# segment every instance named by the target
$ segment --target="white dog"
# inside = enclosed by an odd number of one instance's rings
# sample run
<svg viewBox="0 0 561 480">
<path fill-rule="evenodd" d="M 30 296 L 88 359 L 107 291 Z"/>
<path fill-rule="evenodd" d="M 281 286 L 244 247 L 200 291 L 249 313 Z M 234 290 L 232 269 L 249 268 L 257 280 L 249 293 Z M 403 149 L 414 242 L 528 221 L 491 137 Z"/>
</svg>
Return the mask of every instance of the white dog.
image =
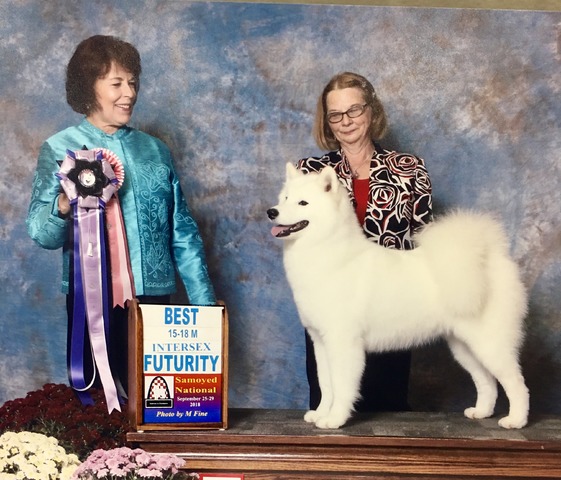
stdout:
<svg viewBox="0 0 561 480">
<path fill-rule="evenodd" d="M 322 398 L 317 410 L 309 410 L 303 418 L 321 428 L 339 428 L 349 419 L 358 396 L 365 360 L 365 353 L 404 349 L 424 344 L 438 337 L 446 339 L 456 360 L 470 373 L 477 390 L 477 403 L 463 413 L 470 418 L 486 418 L 493 414 L 497 396 L 497 379 L 504 389 L 510 404 L 509 414 L 498 422 L 503 428 L 520 428 L 526 425 L 529 408 L 529 394 L 517 359 L 523 336 L 523 322 L 527 309 L 527 299 L 516 264 L 509 258 L 507 241 L 501 227 L 486 215 L 458 212 L 433 223 L 415 237 L 416 249 L 408 251 L 388 249 L 367 240 L 359 225 L 345 189 L 330 166 L 317 173 L 304 174 L 288 163 L 287 180 L 279 197 L 279 204 L 266 212 L 276 225 L 272 230 L 273 235 L 284 240 L 284 265 L 303 326 L 307 329 L 314 343 Z"/>
</svg>

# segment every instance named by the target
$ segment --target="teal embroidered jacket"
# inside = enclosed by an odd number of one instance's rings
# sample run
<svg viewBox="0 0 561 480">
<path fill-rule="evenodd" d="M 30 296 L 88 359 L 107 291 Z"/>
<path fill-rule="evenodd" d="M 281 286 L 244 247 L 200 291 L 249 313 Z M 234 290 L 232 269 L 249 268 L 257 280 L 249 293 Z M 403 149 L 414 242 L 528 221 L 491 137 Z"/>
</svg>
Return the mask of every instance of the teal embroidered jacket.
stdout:
<svg viewBox="0 0 561 480">
<path fill-rule="evenodd" d="M 176 291 L 175 271 L 176 267 L 186 289 L 191 304 L 208 305 L 217 303 L 208 273 L 203 244 L 197 224 L 192 217 L 184 198 L 168 147 L 156 138 L 130 127 L 124 127 L 111 135 L 99 130 L 85 119 L 77 126 L 68 128 L 52 136 L 42 145 L 33 182 L 31 200 L 26 223 L 30 237 L 44 249 L 57 249 L 63 247 L 63 292 L 68 293 L 69 279 L 68 228 L 72 228 L 70 220 L 58 217 L 59 180 L 54 176 L 59 169 L 58 161 L 63 160 L 67 150 L 105 148 L 115 153 L 123 163 L 125 174 L 124 183 L 118 192 L 126 231 L 136 295 L 166 295 Z"/>
</svg>

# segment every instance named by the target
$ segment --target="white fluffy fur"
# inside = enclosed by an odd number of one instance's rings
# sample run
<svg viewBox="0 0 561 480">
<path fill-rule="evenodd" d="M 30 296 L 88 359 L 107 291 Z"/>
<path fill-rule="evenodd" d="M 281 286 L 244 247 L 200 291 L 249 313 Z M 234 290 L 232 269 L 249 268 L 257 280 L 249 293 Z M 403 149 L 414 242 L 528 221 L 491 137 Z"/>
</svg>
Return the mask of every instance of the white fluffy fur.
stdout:
<svg viewBox="0 0 561 480">
<path fill-rule="evenodd" d="M 453 213 L 433 223 L 416 237 L 417 249 L 410 251 L 386 249 L 366 239 L 357 221 L 345 190 L 329 166 L 320 173 L 303 175 L 288 163 L 286 183 L 279 197 L 279 204 L 267 212 L 277 225 L 292 225 L 302 220 L 308 220 L 308 226 L 284 237 L 284 265 L 302 323 L 314 342 L 322 400 L 317 410 L 308 411 L 303 418 L 321 428 L 339 428 L 349 419 L 358 396 L 366 352 L 377 352 L 414 347 L 442 336 L 446 339 L 456 360 L 470 373 L 477 390 L 477 403 L 464 411 L 468 418 L 485 418 L 493 414 L 497 396 L 497 379 L 503 387 L 510 402 L 510 412 L 498 422 L 503 428 L 520 428 L 526 425 L 529 407 L 529 394 L 517 359 L 523 338 L 523 322 L 527 307 L 526 292 L 520 280 L 517 265 L 509 258 L 507 241 L 500 225 L 486 215 L 463 212 Z"/>
</svg>

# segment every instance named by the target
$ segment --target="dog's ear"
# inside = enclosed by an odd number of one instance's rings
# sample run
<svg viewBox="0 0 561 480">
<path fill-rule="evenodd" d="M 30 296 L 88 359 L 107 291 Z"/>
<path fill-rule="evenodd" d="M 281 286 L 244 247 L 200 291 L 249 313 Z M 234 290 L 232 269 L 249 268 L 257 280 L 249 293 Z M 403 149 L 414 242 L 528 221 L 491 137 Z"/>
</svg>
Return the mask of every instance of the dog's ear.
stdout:
<svg viewBox="0 0 561 480">
<path fill-rule="evenodd" d="M 323 185 L 326 192 L 333 190 L 338 186 L 339 182 L 337 175 L 334 169 L 330 166 L 326 166 L 321 170 L 319 178 Z"/>
<path fill-rule="evenodd" d="M 288 162 L 286 165 L 286 177 L 287 179 L 291 179 L 297 176 L 299 172 L 298 171 L 294 165 L 292 163 Z"/>
</svg>

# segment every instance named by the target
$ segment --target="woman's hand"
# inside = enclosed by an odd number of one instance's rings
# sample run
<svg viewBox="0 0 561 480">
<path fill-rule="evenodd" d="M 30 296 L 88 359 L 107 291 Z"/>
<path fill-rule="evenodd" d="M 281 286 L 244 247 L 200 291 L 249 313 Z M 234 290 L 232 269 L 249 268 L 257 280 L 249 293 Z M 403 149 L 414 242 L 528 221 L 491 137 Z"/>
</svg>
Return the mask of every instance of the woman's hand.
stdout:
<svg viewBox="0 0 561 480">
<path fill-rule="evenodd" d="M 60 216 L 63 217 L 67 216 L 70 212 L 70 202 L 66 194 L 64 193 L 60 193 L 58 197 L 58 211 Z"/>
</svg>

